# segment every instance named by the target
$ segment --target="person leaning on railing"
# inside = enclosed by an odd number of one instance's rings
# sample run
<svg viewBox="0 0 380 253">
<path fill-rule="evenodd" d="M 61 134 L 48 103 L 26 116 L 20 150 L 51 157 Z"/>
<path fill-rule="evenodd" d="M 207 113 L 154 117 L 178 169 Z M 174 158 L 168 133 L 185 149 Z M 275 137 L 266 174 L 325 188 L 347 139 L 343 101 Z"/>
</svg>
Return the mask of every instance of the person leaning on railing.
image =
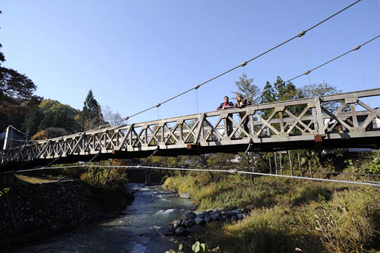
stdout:
<svg viewBox="0 0 380 253">
<path fill-rule="evenodd" d="M 242 108 L 246 107 L 248 105 L 247 100 L 243 98 L 243 96 L 239 94 L 236 99 L 237 99 L 237 101 L 235 105 L 235 107 Z M 244 118 L 243 124 L 244 130 L 248 133 L 249 133 L 248 122 L 248 118 L 246 118 L 245 120 Z M 239 113 L 240 119 L 243 119 L 246 114 L 246 112 L 241 112 Z"/>
<path fill-rule="evenodd" d="M 232 102 L 229 102 L 229 97 L 227 96 L 224 97 L 224 102 L 220 104 L 220 106 L 216 109 L 219 110 L 223 110 L 233 108 L 234 106 Z M 232 121 L 227 118 L 226 120 L 227 126 L 227 135 L 230 136 L 233 130 L 233 128 Z M 231 114 L 227 114 L 229 115 L 227 116 L 232 118 L 234 116 Z"/>
</svg>

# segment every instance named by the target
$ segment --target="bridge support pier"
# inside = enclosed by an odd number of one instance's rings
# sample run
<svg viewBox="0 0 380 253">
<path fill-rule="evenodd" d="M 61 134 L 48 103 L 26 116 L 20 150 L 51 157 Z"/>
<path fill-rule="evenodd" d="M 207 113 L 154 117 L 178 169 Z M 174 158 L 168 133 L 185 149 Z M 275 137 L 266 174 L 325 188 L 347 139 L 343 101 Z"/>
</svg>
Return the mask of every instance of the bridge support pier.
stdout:
<svg viewBox="0 0 380 253">
<path fill-rule="evenodd" d="M 10 186 L 14 185 L 15 181 L 15 177 L 14 173 L 7 173 L 5 174 L 0 174 L 0 185 L 6 186 Z"/>
<path fill-rule="evenodd" d="M 148 186 L 151 184 L 151 175 L 150 177 L 151 173 L 151 169 L 146 169 L 145 172 L 145 185 Z"/>
</svg>

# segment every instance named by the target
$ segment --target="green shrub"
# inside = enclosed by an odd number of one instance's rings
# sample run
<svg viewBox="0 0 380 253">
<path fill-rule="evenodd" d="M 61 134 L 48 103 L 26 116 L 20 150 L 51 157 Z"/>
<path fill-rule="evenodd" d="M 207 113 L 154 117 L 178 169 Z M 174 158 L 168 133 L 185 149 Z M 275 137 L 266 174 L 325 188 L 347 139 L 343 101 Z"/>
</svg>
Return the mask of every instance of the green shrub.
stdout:
<svg viewBox="0 0 380 253">
<path fill-rule="evenodd" d="M 332 191 L 326 187 L 318 184 L 306 184 L 297 189 L 297 192 L 293 202 L 293 205 L 298 205 L 308 203 L 311 201 L 321 201 L 330 200 L 332 195 Z"/>
</svg>

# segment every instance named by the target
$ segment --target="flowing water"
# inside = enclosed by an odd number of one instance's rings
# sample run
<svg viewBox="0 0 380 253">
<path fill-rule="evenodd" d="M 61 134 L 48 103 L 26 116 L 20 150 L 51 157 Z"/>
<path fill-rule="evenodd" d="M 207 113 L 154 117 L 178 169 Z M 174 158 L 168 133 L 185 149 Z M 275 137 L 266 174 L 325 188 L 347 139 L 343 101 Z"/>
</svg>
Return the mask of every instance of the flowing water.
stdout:
<svg viewBox="0 0 380 253">
<path fill-rule="evenodd" d="M 194 207 L 190 200 L 181 199 L 177 196 L 171 193 L 161 190 L 160 186 L 146 186 L 142 184 L 128 184 L 129 191 L 136 191 L 134 203 L 126 208 L 125 215 L 112 221 L 97 225 L 90 228 L 80 229 L 74 232 L 48 240 L 38 245 L 28 246 L 17 250 L 17 252 L 33 252 L 37 253 L 64 252 L 118 252 L 141 253 L 163 253 L 167 250 L 172 249 L 176 249 L 179 247 L 165 237 L 160 234 L 158 230 L 162 227 L 183 216 L 185 212 Z"/>
</svg>

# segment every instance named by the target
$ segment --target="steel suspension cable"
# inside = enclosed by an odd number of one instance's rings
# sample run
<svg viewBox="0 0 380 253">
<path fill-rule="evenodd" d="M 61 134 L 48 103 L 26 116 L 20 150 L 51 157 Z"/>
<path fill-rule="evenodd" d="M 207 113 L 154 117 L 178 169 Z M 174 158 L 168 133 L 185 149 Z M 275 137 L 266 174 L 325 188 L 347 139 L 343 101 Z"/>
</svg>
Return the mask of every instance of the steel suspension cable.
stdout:
<svg viewBox="0 0 380 253">
<path fill-rule="evenodd" d="M 198 96 L 198 89 L 196 89 L 196 109 L 197 115 L 199 113 L 199 109 Z"/>
<path fill-rule="evenodd" d="M 379 38 L 380 36 L 380 35 L 377 36 L 369 40 L 364 43 L 359 45 L 348 51 L 323 63 L 317 66 L 312 69 L 308 70 L 307 71 L 292 78 L 287 80 L 288 81 L 283 81 L 283 83 L 288 83 L 305 75 L 309 75 L 312 72 L 334 61 L 354 51 L 357 51 L 362 47 L 366 45 Z M 270 87 L 270 88 L 265 89 L 258 94 L 261 96 L 262 96 L 264 92 L 271 90 L 274 87 Z"/>
<path fill-rule="evenodd" d="M 137 166 L 99 166 L 97 167 L 110 168 L 126 168 L 143 170 L 146 169 L 169 170 L 183 171 L 204 172 L 214 172 L 234 174 L 244 174 L 248 175 L 267 176 L 284 178 L 293 179 L 297 179 L 314 181 L 329 182 L 336 183 L 353 184 L 369 186 L 375 186 L 379 187 L 380 183 L 376 181 L 363 180 L 364 182 L 353 181 L 341 180 L 329 179 L 315 178 L 296 176 L 274 174 L 255 172 L 241 171 L 234 169 L 227 170 L 209 169 L 200 169 L 178 168 L 159 167 L 147 166 L 143 166 L 139 165 Z M 57 167 L 44 167 L 44 169 L 54 169 L 74 167 L 86 167 L 91 165 L 82 165 L 77 166 Z M 36 169 L 23 170 L 17 172 L 40 170 L 40 168 L 34 168 Z M 1 174 L 12 173 L 16 173 L 14 172 L 2 172 Z"/>
<path fill-rule="evenodd" d="M 289 82 L 301 77 L 301 76 L 308 75 L 312 72 L 334 61 L 354 51 L 356 51 L 358 50 L 365 45 L 379 38 L 380 36 L 380 35 L 377 36 L 369 40 L 364 43 L 359 45 L 348 51 L 342 54 L 315 67 L 309 70 L 286 81 L 284 83 Z"/>
<path fill-rule="evenodd" d="M 193 90 L 195 90 L 204 85 L 212 81 L 233 71 L 241 67 L 245 66 L 250 62 L 257 59 L 274 50 L 282 46 L 299 37 L 303 36 L 309 31 L 324 23 L 334 17 L 348 9 L 361 1 L 362 0 L 358 0 L 356 1 L 337 12 L 323 20 L 305 30 L 303 30 L 296 35 L 285 41 L 252 58 L 246 61 L 244 61 L 240 64 L 216 76 L 209 79 L 204 82 L 197 85 L 192 88 L 187 90 L 168 99 L 162 102 L 141 111 L 131 115 L 125 118 L 126 120 L 150 110 L 156 107 L 160 107 L 161 105 L 170 101 L 189 92 Z"/>
<path fill-rule="evenodd" d="M 302 45 L 304 53 L 305 60 L 306 70 L 310 69 L 309 68 L 308 64 L 308 60 L 305 46 L 303 37 L 301 37 Z M 311 86 L 311 82 L 310 75 L 307 75 L 308 79 L 309 86 Z"/>
</svg>

